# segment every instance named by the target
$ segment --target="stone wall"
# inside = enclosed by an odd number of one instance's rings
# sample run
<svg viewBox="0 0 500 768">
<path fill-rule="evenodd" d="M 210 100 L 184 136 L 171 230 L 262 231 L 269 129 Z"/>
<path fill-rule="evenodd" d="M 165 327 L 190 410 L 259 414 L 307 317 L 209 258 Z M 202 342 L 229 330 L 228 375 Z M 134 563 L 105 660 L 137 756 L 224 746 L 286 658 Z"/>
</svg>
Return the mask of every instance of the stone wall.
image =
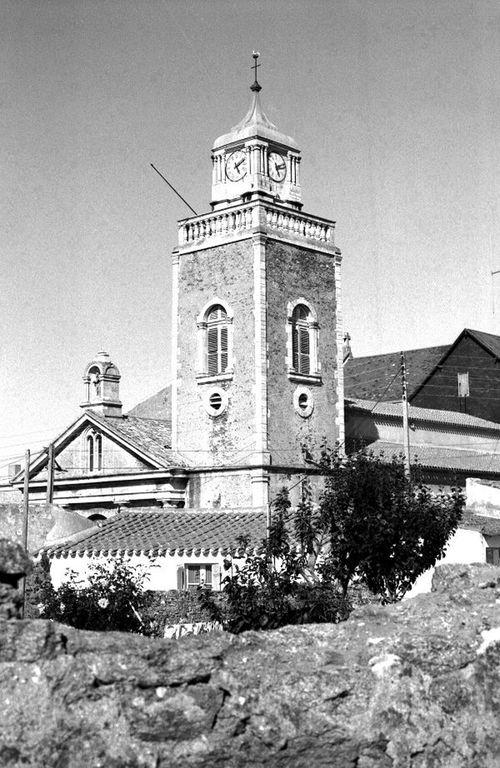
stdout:
<svg viewBox="0 0 500 768">
<path fill-rule="evenodd" d="M 28 530 L 28 548 L 31 553 L 37 550 L 43 545 L 47 534 L 54 524 L 54 518 L 52 514 L 52 510 L 44 505 L 30 505 L 29 509 Z M 2 503 L 0 506 L 0 538 L 3 537 L 22 543 L 23 530 L 24 510 L 22 503 Z"/>
<path fill-rule="evenodd" d="M 8 768 L 57 766 L 66 768 L 163 768 L 264 766 L 271 768 L 325 766 L 355 768 L 497 768 L 499 759 L 500 570 L 491 566 L 443 566 L 435 571 L 434 593 L 390 607 L 364 606 L 342 624 L 289 627 L 274 632 L 249 632 L 236 637 L 222 632 L 167 641 L 113 633 L 82 632 L 48 621 L 0 619 L 0 764 Z"/>
</svg>

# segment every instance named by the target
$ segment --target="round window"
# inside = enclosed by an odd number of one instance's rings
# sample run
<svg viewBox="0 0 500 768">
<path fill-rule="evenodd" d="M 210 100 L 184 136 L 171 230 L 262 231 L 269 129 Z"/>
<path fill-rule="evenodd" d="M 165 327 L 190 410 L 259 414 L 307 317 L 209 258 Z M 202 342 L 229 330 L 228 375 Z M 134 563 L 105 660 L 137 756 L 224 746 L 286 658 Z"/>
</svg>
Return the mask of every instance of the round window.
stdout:
<svg viewBox="0 0 500 768">
<path fill-rule="evenodd" d="M 314 406 L 314 402 L 312 392 L 307 388 L 299 385 L 294 392 L 293 399 L 294 408 L 300 417 L 304 418 L 308 418 L 312 413 Z"/>
<path fill-rule="evenodd" d="M 228 404 L 228 396 L 226 390 L 216 387 L 218 388 L 212 388 L 206 391 L 203 398 L 204 405 L 207 412 L 213 418 L 220 416 L 226 411 Z"/>
</svg>

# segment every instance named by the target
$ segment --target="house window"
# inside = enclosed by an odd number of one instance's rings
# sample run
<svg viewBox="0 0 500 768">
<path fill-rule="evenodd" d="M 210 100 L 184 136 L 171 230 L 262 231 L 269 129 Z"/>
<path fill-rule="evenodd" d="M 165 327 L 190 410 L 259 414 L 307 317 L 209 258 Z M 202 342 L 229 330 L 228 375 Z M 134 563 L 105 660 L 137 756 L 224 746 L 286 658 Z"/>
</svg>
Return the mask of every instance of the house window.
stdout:
<svg viewBox="0 0 500 768">
<path fill-rule="evenodd" d="M 498 566 L 500 565 L 500 547 L 486 547 L 486 562 L 493 565 Z"/>
<path fill-rule="evenodd" d="M 318 325 L 315 313 L 310 304 L 304 299 L 300 299 L 294 303 L 288 305 L 287 342 L 287 362 L 288 374 L 290 378 L 303 377 L 312 383 L 321 384 L 320 367 L 318 359 Z"/>
<path fill-rule="evenodd" d="M 220 589 L 220 566 L 217 564 L 193 564 L 189 563 L 179 567 L 177 572 L 178 590 L 194 590 L 200 587 L 204 587 L 208 589 Z"/>
</svg>

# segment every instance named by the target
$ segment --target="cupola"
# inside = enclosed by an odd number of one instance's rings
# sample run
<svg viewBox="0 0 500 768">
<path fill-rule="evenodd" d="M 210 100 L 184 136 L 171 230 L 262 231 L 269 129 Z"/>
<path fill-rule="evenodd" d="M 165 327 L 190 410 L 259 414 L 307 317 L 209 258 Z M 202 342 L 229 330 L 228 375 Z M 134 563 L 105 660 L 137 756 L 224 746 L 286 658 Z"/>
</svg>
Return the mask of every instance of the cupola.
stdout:
<svg viewBox="0 0 500 768">
<path fill-rule="evenodd" d="M 302 208 L 299 168 L 300 164 L 300 151 L 292 138 L 280 132 L 264 113 L 260 101 L 261 86 L 257 78 L 257 70 L 259 53 L 253 52 L 255 79 L 250 88 L 252 92 L 252 101 L 248 112 L 240 123 L 215 140 L 212 151 L 213 176 L 212 181 L 212 208 L 216 210 L 235 202 L 253 199 L 256 195 L 263 195 L 296 209 Z"/>
<path fill-rule="evenodd" d="M 84 387 L 84 400 L 81 404 L 82 408 L 95 411 L 105 416 L 122 417 L 122 404 L 119 398 L 119 382 L 121 377 L 120 372 L 107 353 L 102 351 L 98 353 L 92 361 L 87 364 L 83 375 Z"/>
</svg>

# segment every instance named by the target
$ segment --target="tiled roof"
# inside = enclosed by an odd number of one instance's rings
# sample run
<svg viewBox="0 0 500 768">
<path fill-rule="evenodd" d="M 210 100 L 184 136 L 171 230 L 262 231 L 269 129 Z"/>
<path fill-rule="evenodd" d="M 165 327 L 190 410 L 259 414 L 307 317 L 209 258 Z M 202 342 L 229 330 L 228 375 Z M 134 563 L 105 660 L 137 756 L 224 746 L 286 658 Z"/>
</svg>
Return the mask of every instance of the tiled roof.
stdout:
<svg viewBox="0 0 500 768">
<path fill-rule="evenodd" d="M 488 421 L 472 415 L 453 411 L 433 409 L 414 406 L 409 404 L 409 419 L 416 421 L 423 421 L 460 427 L 500 431 L 500 423 Z M 402 402 L 379 402 L 372 400 L 351 399 L 346 402 L 346 415 L 350 410 L 371 413 L 380 416 L 397 417 L 402 418 Z"/>
<path fill-rule="evenodd" d="M 144 418 L 127 415 L 120 417 L 104 417 L 91 411 L 91 416 L 116 435 L 125 439 L 161 463 L 167 466 L 178 465 L 183 465 L 181 459 L 171 452 L 171 425 L 167 420 Z"/>
<path fill-rule="evenodd" d="M 129 416 L 135 416 L 144 418 L 161 419 L 171 423 L 172 410 L 171 397 L 171 387 L 170 385 L 138 404 L 129 411 Z"/>
<path fill-rule="evenodd" d="M 59 557 L 88 554 L 148 553 L 152 555 L 167 554 L 224 554 L 238 549 L 238 536 L 243 535 L 248 536 L 252 548 L 259 547 L 266 534 L 266 514 L 265 510 L 227 511 L 178 510 L 172 511 L 162 510 L 158 511 L 129 511 L 121 513 L 73 537 L 65 543 L 46 548 L 49 555 Z"/>
<path fill-rule="evenodd" d="M 344 375 L 345 397 L 352 399 L 370 399 L 388 401 L 401 399 L 401 380 L 399 374 L 401 363 L 399 351 L 385 354 L 353 358 L 347 362 L 344 368 Z M 445 345 L 405 351 L 406 365 L 409 397 L 414 390 L 428 376 L 444 354 L 449 349 L 449 345 Z"/>
<path fill-rule="evenodd" d="M 459 526 L 461 528 L 476 530 L 487 536 L 500 535 L 500 518 L 491 517 L 475 514 L 466 509 Z"/>
<path fill-rule="evenodd" d="M 500 454 L 481 453 L 470 450 L 464 450 L 454 447 L 433 446 L 425 445 L 410 445 L 410 460 L 417 463 L 422 467 L 473 473 L 488 473 L 500 475 Z M 376 440 L 366 446 L 366 450 L 377 456 L 388 458 L 401 455 L 404 450 L 402 443 L 386 442 L 382 440 Z"/>
</svg>

